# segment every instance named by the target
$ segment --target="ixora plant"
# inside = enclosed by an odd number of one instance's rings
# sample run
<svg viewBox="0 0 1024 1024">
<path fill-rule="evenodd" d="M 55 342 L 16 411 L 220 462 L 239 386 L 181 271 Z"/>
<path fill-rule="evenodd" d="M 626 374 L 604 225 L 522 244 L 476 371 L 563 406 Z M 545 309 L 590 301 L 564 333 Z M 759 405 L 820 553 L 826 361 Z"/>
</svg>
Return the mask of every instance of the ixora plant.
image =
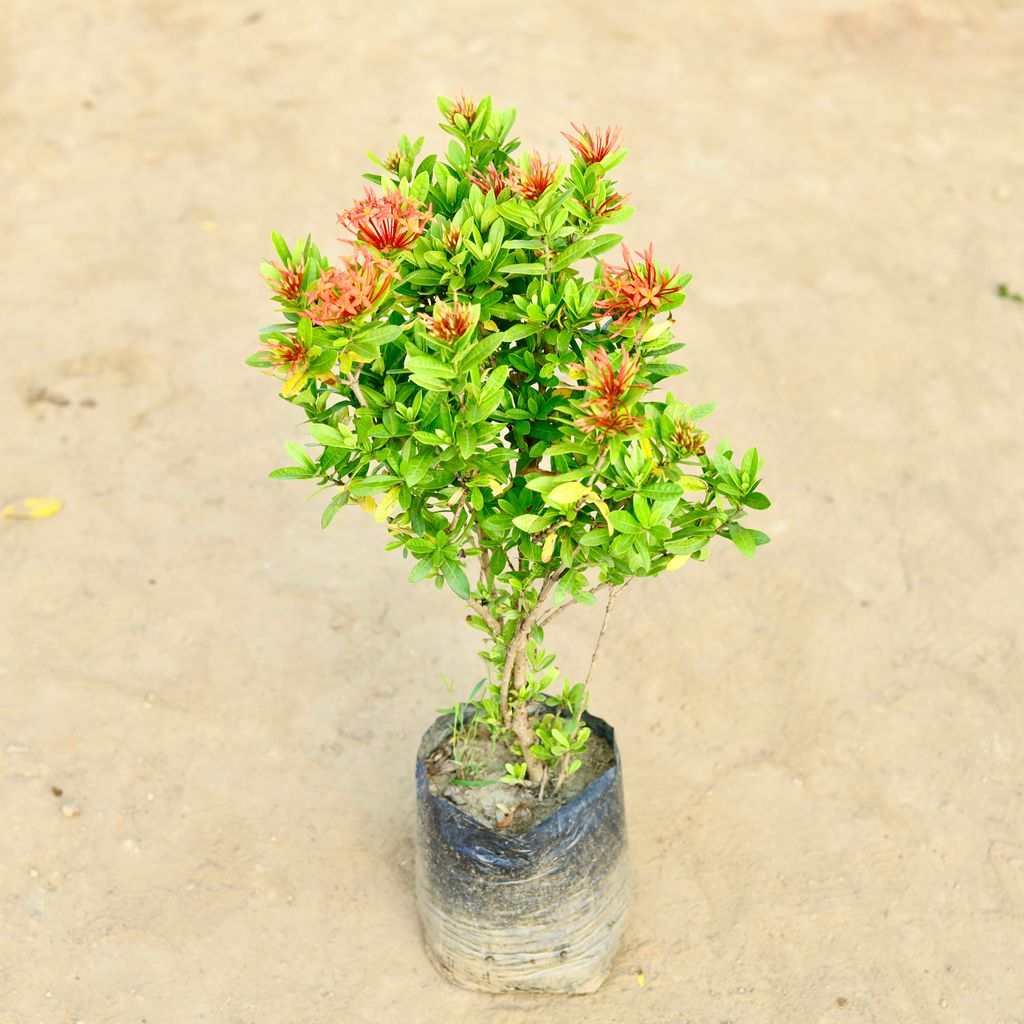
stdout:
<svg viewBox="0 0 1024 1024">
<path fill-rule="evenodd" d="M 608 175 L 624 158 L 619 129 L 567 131 L 571 155 L 560 162 L 534 152 L 518 157 L 519 141 L 510 136 L 515 113 L 461 97 L 439 100 L 443 130 L 453 137 L 444 156 L 419 156 L 423 141 L 403 137 L 368 178 L 375 186 L 338 217 L 351 248 L 332 264 L 308 238 L 290 247 L 275 233 L 276 260 L 263 268 L 283 321 L 261 331 L 262 349 L 247 361 L 281 379 L 281 396 L 302 410 L 313 444 L 287 444 L 296 464 L 270 473 L 275 478 L 316 481 L 333 493 L 322 515 L 325 528 L 344 505 L 355 501 L 387 529 L 392 547 L 412 561 L 410 579 L 447 587 L 468 606 L 467 622 L 483 634 L 487 679 L 423 741 L 419 775 L 445 777 L 419 794 L 432 807 L 428 830 L 475 827 L 484 836 L 444 843 L 427 835 L 424 871 L 440 876 L 437 857 L 462 857 L 477 899 L 488 870 L 507 905 L 510 878 L 550 877 L 557 843 L 528 848 L 551 816 L 571 812 L 573 800 L 590 813 L 603 778 L 615 777 L 600 798 L 622 801 L 612 730 L 586 712 L 589 684 L 562 680 L 544 644 L 546 627 L 568 607 L 608 595 L 602 637 L 613 598 L 630 581 L 706 560 L 712 538 L 724 537 L 749 558 L 768 537 L 742 524 L 748 510 L 766 508 L 756 448 L 736 460 L 727 443 L 710 452 L 701 424 L 713 406 L 688 404 L 657 389 L 685 368 L 673 363 L 672 312 L 683 303 L 688 278 L 656 261 L 651 247 L 600 260 L 623 240 L 606 229 L 634 212 Z M 605 931 L 617 935 L 625 901 L 601 906 L 592 870 L 586 891 L 556 894 L 582 924 L 539 911 L 551 890 L 482 931 L 479 918 L 502 913 L 467 901 L 466 893 L 434 892 L 423 918 L 436 960 L 459 982 L 480 987 L 588 990 L 606 974 L 610 941 L 585 919 L 596 912 Z M 455 807 L 483 793 L 488 782 L 507 797 L 492 821 L 477 808 Z M 623 850 L 617 888 L 625 892 L 622 816 L 607 805 L 597 816 Z M 605 759 L 583 787 L 588 755 L 600 745 Z M 525 941 L 523 927 L 533 921 L 537 942 Z M 568 818 L 557 823 L 562 839 L 573 832 Z"/>
</svg>

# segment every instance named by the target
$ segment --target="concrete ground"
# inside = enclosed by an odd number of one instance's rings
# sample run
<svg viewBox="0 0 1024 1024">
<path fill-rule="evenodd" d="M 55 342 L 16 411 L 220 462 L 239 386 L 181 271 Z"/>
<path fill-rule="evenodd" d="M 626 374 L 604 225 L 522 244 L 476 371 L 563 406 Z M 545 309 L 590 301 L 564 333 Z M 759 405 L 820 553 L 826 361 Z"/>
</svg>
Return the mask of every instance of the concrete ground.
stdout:
<svg viewBox="0 0 1024 1024">
<path fill-rule="evenodd" d="M 688 1024 L 1024 1023 L 1024 716 L 1020 663 L 1024 305 L 996 296 L 998 282 L 1024 292 L 1024 5 L 1014 0 L 565 3 L 267 4 L 262 0 L 6 0 L 0 13 L 3 371 L 0 381 L 0 502 L 53 494 L 65 507 L 50 520 L 0 520 L 0 1020 L 1 1024 L 506 1022 Z M 334 213 L 360 191 L 365 149 L 386 150 L 402 130 L 437 143 L 435 93 L 462 90 L 519 107 L 522 136 L 554 152 L 569 120 L 623 124 L 632 155 L 619 175 L 639 211 L 627 234 L 695 275 L 685 313 L 683 398 L 718 401 L 715 435 L 761 446 L 773 508 L 758 519 L 775 541 L 749 565 L 724 544 L 710 562 L 625 591 L 596 677 L 593 709 L 616 723 L 624 760 L 636 892 L 628 941 L 606 986 L 592 998 L 489 997 L 448 988 L 421 950 L 412 897 L 413 754 L 419 735 L 446 698 L 441 672 L 465 689 L 476 679 L 475 641 L 451 595 L 413 586 L 368 516 L 347 509 L 324 534 L 306 486 L 267 480 L 299 423 L 265 378 L 242 365 L 271 309 L 256 271 L 274 227 L 293 238 L 310 230 L 334 253 Z M 563 617 L 553 638 L 571 673 L 586 668 L 600 613 L 581 609 Z"/>
</svg>

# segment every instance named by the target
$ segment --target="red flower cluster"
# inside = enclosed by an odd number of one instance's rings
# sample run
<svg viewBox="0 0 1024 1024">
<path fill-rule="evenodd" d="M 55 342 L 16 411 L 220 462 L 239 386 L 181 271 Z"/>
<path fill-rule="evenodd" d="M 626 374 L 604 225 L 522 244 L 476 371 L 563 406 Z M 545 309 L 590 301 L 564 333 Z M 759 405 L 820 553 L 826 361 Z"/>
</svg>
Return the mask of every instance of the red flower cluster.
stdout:
<svg viewBox="0 0 1024 1024">
<path fill-rule="evenodd" d="M 285 367 L 287 377 L 306 367 L 308 356 L 307 351 L 297 337 L 293 335 L 280 335 L 275 339 L 268 339 L 262 343 L 272 366 L 279 369 Z"/>
<path fill-rule="evenodd" d="M 545 161 L 537 151 L 533 151 L 528 158 L 526 169 L 514 166 L 511 171 L 510 180 L 511 186 L 516 193 L 524 199 L 533 200 L 539 199 L 553 184 L 560 165 L 552 161 Z"/>
<path fill-rule="evenodd" d="M 338 215 L 339 222 L 360 240 L 383 252 L 410 248 L 423 232 L 426 224 L 432 218 L 432 207 L 423 209 L 418 201 L 394 189 L 378 197 L 368 188 L 365 199 L 357 201 L 352 207 Z"/>
<path fill-rule="evenodd" d="M 461 228 L 457 225 L 449 225 L 443 229 L 441 238 L 442 244 L 448 251 L 454 252 L 458 245 L 461 235 Z"/>
<path fill-rule="evenodd" d="M 597 202 L 595 197 L 588 202 L 587 207 L 592 217 L 599 219 L 608 217 L 620 211 L 624 206 L 629 197 L 612 190 L 602 202 Z"/>
<path fill-rule="evenodd" d="M 426 327 L 436 338 L 449 344 L 461 338 L 475 325 L 477 312 L 473 305 L 460 302 L 457 298 L 450 304 L 440 300 L 435 303 L 433 318 L 425 314 L 419 314 Z"/>
<path fill-rule="evenodd" d="M 573 136 L 566 132 L 562 132 L 577 156 L 589 165 L 602 161 L 621 147 L 621 128 L 617 126 L 591 132 L 586 126 L 578 126 L 572 122 L 572 127 L 577 135 Z"/>
<path fill-rule="evenodd" d="M 339 264 L 326 270 L 308 293 L 308 305 L 303 315 L 319 326 L 336 326 L 347 322 L 370 310 L 387 292 L 398 271 L 391 262 L 363 249 L 358 248 L 348 257 L 343 258 Z"/>
<path fill-rule="evenodd" d="M 586 415 L 575 422 L 577 426 L 589 433 L 596 433 L 604 437 L 615 435 L 621 436 L 635 433 L 642 427 L 644 419 L 631 413 L 625 398 L 632 387 L 647 388 L 646 384 L 635 384 L 635 379 L 640 369 L 640 359 L 638 355 L 630 356 L 623 346 L 618 368 L 613 365 L 607 352 L 602 348 L 586 358 L 586 384 L 578 387 L 592 394 L 582 406 Z"/>
<path fill-rule="evenodd" d="M 601 287 L 607 293 L 607 297 L 597 301 L 594 307 L 611 316 L 615 324 L 627 324 L 636 316 L 642 314 L 647 315 L 656 313 L 664 302 L 681 292 L 680 286 L 672 283 L 679 271 L 658 270 L 653 258 L 653 245 L 639 255 L 643 263 L 634 263 L 625 244 L 622 248 L 625 265 L 620 268 L 601 263 L 602 275 Z"/>
<path fill-rule="evenodd" d="M 496 197 L 506 188 L 510 186 L 512 182 L 509 175 L 497 169 L 492 161 L 485 171 L 475 171 L 469 175 L 468 180 L 479 187 L 484 194 L 493 193 Z"/>
<path fill-rule="evenodd" d="M 275 262 L 271 263 L 273 274 L 264 275 L 264 279 L 268 284 L 276 297 L 290 303 L 297 303 L 303 296 L 302 282 L 305 274 L 305 260 L 301 260 L 295 267 L 288 267 Z"/>
<path fill-rule="evenodd" d="M 450 124 L 454 124 L 455 115 L 461 115 L 471 125 L 475 119 L 477 114 L 477 108 L 474 100 L 468 97 L 463 93 L 459 93 L 455 98 L 449 111 L 445 118 Z"/>
</svg>

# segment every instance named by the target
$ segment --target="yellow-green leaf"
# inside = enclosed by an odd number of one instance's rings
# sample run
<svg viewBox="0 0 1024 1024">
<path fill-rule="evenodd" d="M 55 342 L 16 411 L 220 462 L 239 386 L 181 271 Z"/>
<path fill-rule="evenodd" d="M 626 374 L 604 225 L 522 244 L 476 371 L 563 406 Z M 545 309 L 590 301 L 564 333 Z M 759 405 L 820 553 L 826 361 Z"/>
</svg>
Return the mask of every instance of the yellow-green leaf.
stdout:
<svg viewBox="0 0 1024 1024">
<path fill-rule="evenodd" d="M 281 391 L 281 396 L 285 398 L 291 397 L 299 393 L 303 388 L 307 380 L 308 374 L 305 369 L 301 369 L 288 378 Z"/>
<path fill-rule="evenodd" d="M 671 318 L 664 321 L 654 324 L 647 330 L 643 336 L 642 341 L 647 342 L 653 341 L 662 337 L 672 326 Z"/>
<path fill-rule="evenodd" d="M 545 495 L 545 502 L 550 505 L 565 506 L 574 504 L 588 492 L 588 488 L 582 483 L 578 481 L 570 481 L 558 485 Z"/>
<path fill-rule="evenodd" d="M 526 513 L 513 518 L 512 522 L 516 527 L 529 533 L 534 533 L 538 532 L 546 526 L 551 520 L 552 516 L 542 516 Z"/>
<path fill-rule="evenodd" d="M 685 475 L 680 477 L 677 482 L 684 491 L 707 491 L 707 485 L 703 479 Z"/>
<path fill-rule="evenodd" d="M 544 563 L 548 563 L 551 559 L 557 538 L 557 531 L 551 531 L 546 538 L 542 549 L 541 560 Z"/>
<path fill-rule="evenodd" d="M 396 503 L 401 489 L 401 484 L 393 488 L 380 498 L 374 514 L 375 521 L 379 523 L 386 520 L 392 507 Z"/>
</svg>

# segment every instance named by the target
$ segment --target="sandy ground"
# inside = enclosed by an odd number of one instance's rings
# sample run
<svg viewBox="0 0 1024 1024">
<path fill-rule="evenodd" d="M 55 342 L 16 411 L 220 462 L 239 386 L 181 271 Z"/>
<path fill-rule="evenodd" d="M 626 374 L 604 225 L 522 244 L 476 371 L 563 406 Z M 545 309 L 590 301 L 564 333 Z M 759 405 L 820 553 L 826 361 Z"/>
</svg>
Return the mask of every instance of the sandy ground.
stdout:
<svg viewBox="0 0 1024 1024">
<path fill-rule="evenodd" d="M 1024 1023 L 1024 715 L 1020 663 L 1024 307 L 994 296 L 1000 280 L 1024 291 L 1024 6 L 1017 2 L 573 2 L 266 5 L 259 0 L 4 2 L 0 16 L 3 332 L 0 389 L 0 501 L 53 493 L 66 508 L 45 522 L 0 521 L 0 1016 L 2 1024 L 504 1022 L 684 1024 Z M 362 512 L 347 509 L 324 534 L 305 486 L 267 480 L 299 424 L 265 378 L 241 365 L 270 309 L 256 271 L 272 228 L 333 243 L 335 212 L 360 191 L 365 149 L 385 150 L 401 130 L 439 141 L 433 95 L 462 88 L 519 107 L 522 135 L 547 150 L 570 119 L 624 124 L 632 155 L 621 176 L 639 211 L 628 233 L 696 275 L 684 317 L 689 400 L 718 399 L 717 433 L 762 447 L 773 508 L 760 519 L 776 540 L 750 565 L 724 545 L 711 562 L 625 591 L 592 706 L 616 724 L 624 759 L 635 881 L 632 928 L 614 974 L 594 998 L 487 997 L 446 987 L 422 954 L 412 902 L 413 750 L 445 694 L 440 672 L 467 687 L 477 678 L 475 642 L 451 596 L 405 583 L 406 570 Z M 570 672 L 585 668 L 600 616 L 580 609 L 563 618 L 555 638 Z"/>
</svg>

